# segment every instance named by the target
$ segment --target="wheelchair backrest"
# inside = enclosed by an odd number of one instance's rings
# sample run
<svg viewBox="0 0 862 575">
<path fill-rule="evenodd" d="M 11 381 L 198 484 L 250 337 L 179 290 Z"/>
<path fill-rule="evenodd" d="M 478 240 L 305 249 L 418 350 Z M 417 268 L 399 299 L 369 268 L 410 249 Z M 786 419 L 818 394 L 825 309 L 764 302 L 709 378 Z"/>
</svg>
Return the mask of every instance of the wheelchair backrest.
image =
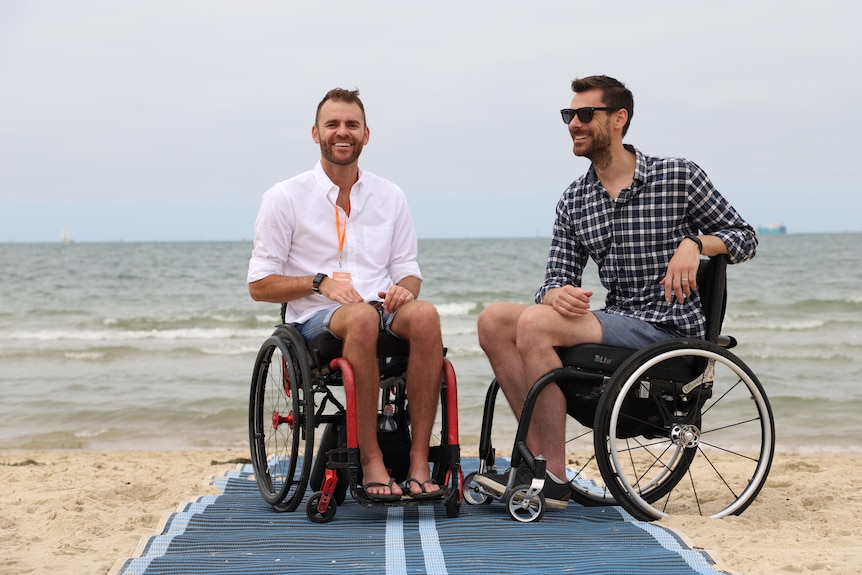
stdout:
<svg viewBox="0 0 862 575">
<path fill-rule="evenodd" d="M 727 293 L 726 288 L 726 269 L 728 262 L 728 257 L 725 253 L 702 260 L 698 271 L 698 288 L 702 306 L 706 320 L 706 332 L 705 339 L 714 343 L 718 340 L 721 330 L 726 308 Z"/>
</svg>

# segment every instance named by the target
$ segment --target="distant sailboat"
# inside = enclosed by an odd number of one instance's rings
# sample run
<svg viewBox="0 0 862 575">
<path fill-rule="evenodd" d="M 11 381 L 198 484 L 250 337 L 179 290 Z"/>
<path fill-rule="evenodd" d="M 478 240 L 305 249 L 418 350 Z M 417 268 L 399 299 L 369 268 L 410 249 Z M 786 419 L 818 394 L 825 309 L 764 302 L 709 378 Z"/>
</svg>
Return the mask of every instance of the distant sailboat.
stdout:
<svg viewBox="0 0 862 575">
<path fill-rule="evenodd" d="M 67 228 L 64 225 L 61 230 L 61 242 L 67 244 L 75 242 L 71 235 Z"/>
</svg>

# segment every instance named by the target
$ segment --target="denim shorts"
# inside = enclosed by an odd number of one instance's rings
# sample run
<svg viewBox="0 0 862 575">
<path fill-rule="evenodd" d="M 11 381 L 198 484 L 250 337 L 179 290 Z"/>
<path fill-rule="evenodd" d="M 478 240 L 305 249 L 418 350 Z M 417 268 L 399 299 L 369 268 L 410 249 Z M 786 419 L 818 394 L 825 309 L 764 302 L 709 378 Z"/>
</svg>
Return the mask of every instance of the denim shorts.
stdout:
<svg viewBox="0 0 862 575">
<path fill-rule="evenodd" d="M 677 338 L 682 336 L 672 330 L 641 320 L 631 317 L 608 313 L 603 311 L 595 311 L 594 314 L 601 324 L 602 328 L 602 345 L 635 349 L 639 349 L 661 341 Z"/>
<path fill-rule="evenodd" d="M 326 308 L 314 313 L 306 322 L 295 325 L 307 342 L 326 332 L 340 340 L 329 328 L 333 313 L 342 306 L 336 306 L 334 307 Z M 381 315 L 381 331 L 397 337 L 399 337 L 391 331 L 391 326 L 395 313 L 388 313 L 383 310 L 382 305 L 375 305 Z M 377 304 L 377 302 L 369 302 L 373 304 Z"/>
</svg>

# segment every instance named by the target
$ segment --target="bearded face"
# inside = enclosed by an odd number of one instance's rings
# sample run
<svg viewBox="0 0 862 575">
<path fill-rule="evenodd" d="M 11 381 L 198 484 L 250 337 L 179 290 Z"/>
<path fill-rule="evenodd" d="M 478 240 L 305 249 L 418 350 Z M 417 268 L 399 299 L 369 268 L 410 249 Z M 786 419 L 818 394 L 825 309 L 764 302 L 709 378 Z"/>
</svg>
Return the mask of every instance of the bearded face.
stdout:
<svg viewBox="0 0 862 575">
<path fill-rule="evenodd" d="M 574 141 L 573 151 L 576 156 L 582 156 L 587 158 L 593 160 L 607 153 L 610 149 L 612 140 L 611 135 L 611 120 L 605 112 L 605 117 L 601 118 L 599 116 L 600 112 L 596 112 L 596 115 L 589 124 L 583 124 L 573 129 L 570 126 L 570 133 Z"/>
<path fill-rule="evenodd" d="M 365 123 L 362 112 L 357 104 L 330 100 L 321 107 L 316 124 L 312 130 L 314 141 L 319 144 L 323 160 L 335 165 L 346 166 L 356 163 L 369 137 L 369 131 Z"/>
<path fill-rule="evenodd" d="M 594 165 L 600 165 L 606 163 L 610 158 L 613 141 L 613 125 L 617 114 L 616 110 L 600 109 L 606 107 L 601 89 L 594 89 L 583 92 L 575 93 L 571 102 L 571 110 L 577 110 L 583 108 L 593 108 L 592 118 L 586 122 L 582 122 L 577 114 L 573 116 L 568 125 L 568 129 L 573 142 L 573 155 L 590 159 Z"/>
</svg>

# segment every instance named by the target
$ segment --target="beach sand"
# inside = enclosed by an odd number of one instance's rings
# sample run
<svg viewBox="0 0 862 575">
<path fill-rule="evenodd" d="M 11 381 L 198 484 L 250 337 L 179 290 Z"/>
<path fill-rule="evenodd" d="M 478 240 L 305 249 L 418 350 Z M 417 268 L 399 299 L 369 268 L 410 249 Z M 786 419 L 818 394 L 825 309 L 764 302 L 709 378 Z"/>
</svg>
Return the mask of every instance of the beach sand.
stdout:
<svg viewBox="0 0 862 575">
<path fill-rule="evenodd" d="M 248 458 L 247 451 L 226 449 L 185 451 L 0 451 L 0 575 L 47 573 L 54 575 L 104 574 L 136 553 L 139 543 L 157 534 L 160 522 L 180 505 L 201 496 L 219 493 L 209 482 Z M 676 530 L 691 548 L 707 550 L 719 569 L 746 575 L 814 573 L 845 574 L 862 572 L 862 473 L 862 457 L 776 455 L 767 484 L 753 505 L 740 516 L 716 520 L 687 516 L 662 520 L 660 524 Z"/>
</svg>

